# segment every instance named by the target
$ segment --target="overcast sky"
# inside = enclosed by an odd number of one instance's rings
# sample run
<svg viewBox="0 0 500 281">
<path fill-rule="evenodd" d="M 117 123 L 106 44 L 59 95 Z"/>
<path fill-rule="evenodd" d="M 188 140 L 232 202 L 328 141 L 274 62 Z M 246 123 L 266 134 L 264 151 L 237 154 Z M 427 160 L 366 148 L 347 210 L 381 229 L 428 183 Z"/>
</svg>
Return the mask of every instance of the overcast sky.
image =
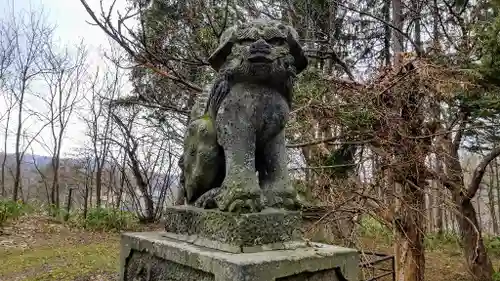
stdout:
<svg viewBox="0 0 500 281">
<path fill-rule="evenodd" d="M 102 51 L 108 48 L 109 45 L 107 37 L 102 30 L 98 27 L 90 25 L 85 21 L 90 21 L 90 18 L 85 10 L 79 0 L 0 0 L 0 19 L 6 19 L 12 10 L 16 11 L 35 9 L 43 9 L 50 23 L 56 25 L 55 34 L 55 38 L 62 43 L 66 43 L 70 45 L 77 45 L 82 39 L 89 51 L 89 61 L 92 66 L 98 66 L 103 64 Z M 62 149 L 64 155 L 69 156 L 73 156 L 78 148 L 83 146 L 85 126 L 74 114 L 70 125 L 67 130 Z M 50 155 L 50 152 L 46 151 L 40 143 L 33 143 L 32 147 L 35 153 L 41 155 Z M 7 152 L 11 153 L 14 152 L 14 134 L 11 133 Z M 38 139 L 39 141 L 50 140 L 49 130 L 44 130 Z M 4 142 L 3 127 L 1 123 L 0 144 L 0 151 L 3 151 Z M 31 132 L 35 131 L 35 129 L 39 124 L 32 122 L 27 123 L 26 128 L 32 128 Z M 125 7 L 126 0 L 117 0 L 116 7 L 121 8 Z M 93 7 L 98 7 L 100 0 L 86 0 Z M 4 99 L 0 99 L 0 111 L 4 111 L 6 107 Z M 36 104 L 30 104 L 29 107 L 36 107 Z M 15 126 L 15 122 L 11 122 L 11 127 Z M 110 0 L 104 0 L 105 4 Z"/>
</svg>

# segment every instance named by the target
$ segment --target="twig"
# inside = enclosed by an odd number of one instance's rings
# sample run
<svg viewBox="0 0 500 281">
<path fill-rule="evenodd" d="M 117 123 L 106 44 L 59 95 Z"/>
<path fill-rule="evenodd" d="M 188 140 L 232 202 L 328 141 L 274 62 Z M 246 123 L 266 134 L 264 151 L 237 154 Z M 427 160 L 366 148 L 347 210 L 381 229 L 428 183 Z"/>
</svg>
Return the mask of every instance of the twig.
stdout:
<svg viewBox="0 0 500 281">
<path fill-rule="evenodd" d="M 306 142 L 294 144 L 289 144 L 285 147 L 290 148 L 297 148 L 315 145 L 324 143 L 329 142 L 335 141 L 340 139 L 347 138 L 348 135 L 340 135 L 342 136 L 337 136 L 323 139 Z M 374 140 L 372 139 L 368 140 L 354 141 L 349 141 L 338 143 L 341 144 L 365 144 L 369 143 Z M 351 132 L 354 133 L 361 133 L 359 132 Z"/>
</svg>

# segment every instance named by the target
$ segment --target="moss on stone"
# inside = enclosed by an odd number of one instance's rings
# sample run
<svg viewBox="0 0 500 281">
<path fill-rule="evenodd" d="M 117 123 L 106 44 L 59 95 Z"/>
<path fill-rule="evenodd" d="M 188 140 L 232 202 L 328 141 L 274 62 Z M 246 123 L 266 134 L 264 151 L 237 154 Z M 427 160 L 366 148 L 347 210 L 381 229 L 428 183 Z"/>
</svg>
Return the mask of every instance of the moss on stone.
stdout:
<svg viewBox="0 0 500 281">
<path fill-rule="evenodd" d="M 242 214 L 238 214 L 226 212 L 221 212 L 217 210 L 208 210 L 187 206 L 179 206 L 175 207 L 167 207 L 164 219 L 166 223 L 166 231 L 178 234 L 195 235 L 209 239 L 238 246 L 253 246 L 281 242 L 292 241 L 297 238 L 297 230 L 300 226 L 301 218 L 299 212 L 290 212 L 275 210 L 268 210 L 258 213 Z"/>
<path fill-rule="evenodd" d="M 184 154 L 184 167 L 185 189 L 189 200 L 199 197 L 203 193 L 218 185 L 217 181 L 220 171 L 213 168 L 220 166 L 224 160 L 217 142 L 216 133 L 213 121 L 209 116 L 203 115 L 202 117 L 195 120 L 190 124 L 184 142 L 185 151 L 190 151 Z"/>
</svg>

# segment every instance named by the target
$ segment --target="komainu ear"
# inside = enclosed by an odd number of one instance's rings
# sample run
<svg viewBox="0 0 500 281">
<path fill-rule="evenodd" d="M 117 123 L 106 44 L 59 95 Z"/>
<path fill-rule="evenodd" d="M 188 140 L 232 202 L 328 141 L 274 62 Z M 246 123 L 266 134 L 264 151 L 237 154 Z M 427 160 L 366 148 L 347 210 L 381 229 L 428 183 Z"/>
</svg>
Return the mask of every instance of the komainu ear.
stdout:
<svg viewBox="0 0 500 281">
<path fill-rule="evenodd" d="M 208 59 L 208 61 L 214 70 L 219 71 L 222 66 L 226 61 L 227 57 L 231 52 L 234 44 L 235 34 L 238 27 L 234 26 L 229 28 L 223 32 L 220 39 L 220 43 L 218 47 L 212 54 Z"/>
<path fill-rule="evenodd" d="M 308 61 L 300 44 L 298 40 L 298 35 L 294 28 L 288 26 L 287 42 L 290 48 L 290 52 L 294 58 L 295 61 L 296 73 L 297 74 L 301 73 L 307 66 L 308 65 Z"/>
</svg>

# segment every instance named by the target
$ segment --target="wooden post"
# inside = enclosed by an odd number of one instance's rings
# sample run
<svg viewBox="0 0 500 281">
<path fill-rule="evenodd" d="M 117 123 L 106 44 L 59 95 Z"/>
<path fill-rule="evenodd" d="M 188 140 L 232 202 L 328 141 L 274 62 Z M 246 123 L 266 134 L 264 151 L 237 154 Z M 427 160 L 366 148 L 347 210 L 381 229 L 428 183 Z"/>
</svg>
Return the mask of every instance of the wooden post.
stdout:
<svg viewBox="0 0 500 281">
<path fill-rule="evenodd" d="M 71 200 L 73 188 L 71 186 L 68 190 L 67 202 L 66 207 L 66 213 L 64 217 L 64 221 L 68 221 L 69 217 L 69 215 L 71 207 Z"/>
</svg>

